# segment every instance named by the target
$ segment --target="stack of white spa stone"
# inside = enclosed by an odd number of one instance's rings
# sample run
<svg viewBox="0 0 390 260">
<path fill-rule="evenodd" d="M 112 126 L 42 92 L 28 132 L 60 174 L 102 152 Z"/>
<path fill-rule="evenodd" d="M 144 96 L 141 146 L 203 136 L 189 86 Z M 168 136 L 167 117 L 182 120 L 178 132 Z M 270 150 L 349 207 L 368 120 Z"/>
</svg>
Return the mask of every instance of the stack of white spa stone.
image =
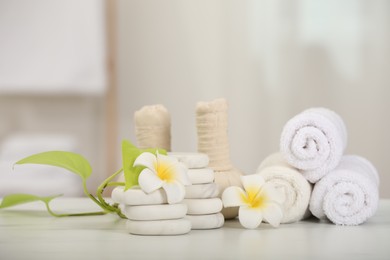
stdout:
<svg viewBox="0 0 390 260">
<path fill-rule="evenodd" d="M 183 202 L 176 204 L 168 204 L 165 190 L 159 189 L 149 194 L 147 194 L 139 188 L 132 188 L 126 191 L 125 192 L 123 187 L 117 187 L 112 192 L 112 200 L 115 202 L 120 204 L 124 215 L 128 218 L 126 226 L 129 233 L 137 235 L 179 235 L 188 233 L 191 229 L 191 224 L 190 220 L 186 219 L 187 205 Z"/>
<path fill-rule="evenodd" d="M 209 160 L 208 156 L 206 154 L 198 153 L 169 153 L 170 156 L 174 156 L 188 167 L 188 174 L 192 185 L 188 186 L 185 186 L 186 192 L 184 202 L 188 206 L 187 217 L 191 222 L 192 229 L 213 229 L 222 227 L 224 223 L 224 217 L 221 212 L 223 205 L 221 199 L 217 197 L 219 192 L 217 184 L 214 181 L 214 171 L 210 168 L 208 168 Z"/>
</svg>

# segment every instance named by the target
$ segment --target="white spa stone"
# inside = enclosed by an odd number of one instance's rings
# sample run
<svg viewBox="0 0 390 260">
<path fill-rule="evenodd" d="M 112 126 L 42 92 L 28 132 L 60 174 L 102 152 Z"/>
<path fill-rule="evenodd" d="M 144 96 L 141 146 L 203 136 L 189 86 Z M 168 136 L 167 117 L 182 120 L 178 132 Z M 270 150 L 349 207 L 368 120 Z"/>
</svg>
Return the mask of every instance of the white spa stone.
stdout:
<svg viewBox="0 0 390 260">
<path fill-rule="evenodd" d="M 211 183 L 213 182 L 215 177 L 214 170 L 213 170 L 210 168 L 202 168 L 198 169 L 188 169 L 188 175 L 190 180 L 192 184 L 202 184 Z"/>
<path fill-rule="evenodd" d="M 111 194 L 111 198 L 115 203 L 119 203 L 119 204 L 123 203 L 123 188 L 121 187 L 117 187 L 113 189 Z"/>
<path fill-rule="evenodd" d="M 167 220 L 143 221 L 127 220 L 126 227 L 129 233 L 139 235 L 181 235 L 190 232 L 191 228 L 191 221 L 185 218 L 181 218 L 183 219 Z"/>
<path fill-rule="evenodd" d="M 131 220 L 157 220 L 174 219 L 178 219 L 182 218 L 186 215 L 187 211 L 187 205 L 183 203 L 178 204 L 171 204 L 151 205 L 129 206 L 124 206 L 124 213 L 127 218 Z"/>
<path fill-rule="evenodd" d="M 219 192 L 218 185 L 215 183 L 210 183 L 206 184 L 200 184 L 190 185 L 185 187 L 185 198 L 188 199 L 199 199 L 214 198 L 218 196 Z"/>
<path fill-rule="evenodd" d="M 206 154 L 202 153 L 197 153 L 173 152 L 169 152 L 168 155 L 176 158 L 181 162 L 185 164 L 189 169 L 194 169 L 205 168 L 208 166 L 209 162 L 209 158 Z"/>
<path fill-rule="evenodd" d="M 161 188 L 149 194 L 147 194 L 137 186 L 126 191 L 125 192 L 123 187 L 116 187 L 112 192 L 112 198 L 115 202 L 127 205 L 137 206 L 138 205 L 148 205 L 167 204 L 167 199 L 166 194 Z"/>
<path fill-rule="evenodd" d="M 192 230 L 193 229 L 214 229 L 222 227 L 224 224 L 224 217 L 222 213 L 215 213 L 217 214 L 199 215 L 188 215 L 185 217 L 191 221 Z"/>
<path fill-rule="evenodd" d="M 217 198 L 211 198 L 209 199 L 184 199 L 184 203 L 187 204 L 188 209 L 187 212 L 188 215 L 201 215 L 219 213 L 222 209 L 223 205 L 221 199 Z"/>
</svg>

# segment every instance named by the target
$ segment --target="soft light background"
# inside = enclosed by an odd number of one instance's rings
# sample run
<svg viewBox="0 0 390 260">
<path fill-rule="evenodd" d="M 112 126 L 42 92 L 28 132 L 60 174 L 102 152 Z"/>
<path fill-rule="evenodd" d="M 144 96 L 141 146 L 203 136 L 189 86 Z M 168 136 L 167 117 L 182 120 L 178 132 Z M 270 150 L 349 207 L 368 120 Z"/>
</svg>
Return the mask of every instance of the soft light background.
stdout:
<svg viewBox="0 0 390 260">
<path fill-rule="evenodd" d="M 52 194 L 78 195 L 82 194 L 80 181 L 76 175 L 62 173 L 56 169 L 46 170 L 51 174 L 52 178 L 44 178 L 41 170 L 28 166 L 15 167 L 13 172 L 11 166 L 15 161 L 31 154 L 48 150 L 67 150 L 81 153 L 90 160 L 95 170 L 94 177 L 90 182 L 90 187 L 94 188 L 106 173 L 105 168 L 106 163 L 101 159 L 106 157 L 104 137 L 105 125 L 104 101 L 106 93 L 106 35 L 105 6 L 103 0 L 0 0 L 0 196 L 12 191 L 45 195 Z"/>
<path fill-rule="evenodd" d="M 116 68 L 118 133 L 108 133 L 115 136 L 118 152 L 115 163 L 120 167 L 119 145 L 122 138 L 135 140 L 133 120 L 133 112 L 144 105 L 163 104 L 170 110 L 172 119 L 173 151 L 196 151 L 195 105 L 197 101 L 208 101 L 222 96 L 229 100 L 229 130 L 232 162 L 247 174 L 253 173 L 263 158 L 277 150 L 282 127 L 289 118 L 307 108 L 315 106 L 325 106 L 339 113 L 347 124 L 349 136 L 347 152 L 361 155 L 372 161 L 381 174 L 381 197 L 390 197 L 390 164 L 388 153 L 390 145 L 390 102 L 390 2 L 383 0 L 362 1 L 310 0 L 208 1 L 166 1 L 116 0 L 116 15 L 115 62 Z M 107 157 L 97 151 L 104 150 L 104 122 L 108 121 L 103 109 L 105 94 L 67 96 L 59 95 L 54 98 L 39 94 L 33 96 L 7 93 L 0 96 L 0 142 L 14 131 L 25 130 L 37 132 L 45 131 L 70 133 L 79 141 L 79 151 L 87 154 L 97 172 L 95 183 L 107 174 L 101 165 Z M 5 67 L 0 66 L 0 76 Z"/>
</svg>

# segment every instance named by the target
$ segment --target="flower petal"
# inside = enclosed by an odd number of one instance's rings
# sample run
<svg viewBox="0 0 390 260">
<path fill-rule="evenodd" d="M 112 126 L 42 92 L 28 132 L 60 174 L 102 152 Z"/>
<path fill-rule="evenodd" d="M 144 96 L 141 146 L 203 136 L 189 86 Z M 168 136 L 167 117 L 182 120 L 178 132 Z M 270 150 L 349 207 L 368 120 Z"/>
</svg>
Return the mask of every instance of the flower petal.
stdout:
<svg viewBox="0 0 390 260">
<path fill-rule="evenodd" d="M 171 166 L 177 164 L 179 162 L 177 158 L 172 156 L 165 155 L 158 153 L 157 154 L 157 161 L 160 163 L 162 163 L 168 166 Z"/>
<path fill-rule="evenodd" d="M 134 162 L 133 166 L 144 166 L 150 169 L 151 170 L 155 171 L 157 160 L 156 156 L 153 154 L 149 152 L 143 152 L 138 156 Z"/>
<path fill-rule="evenodd" d="M 259 190 L 264 185 L 265 181 L 263 177 L 258 174 L 253 174 L 251 175 L 245 175 L 241 176 L 241 180 L 244 188 L 246 190 L 255 190 L 253 189 Z"/>
<path fill-rule="evenodd" d="M 267 199 L 267 201 L 274 202 L 281 204 L 282 204 L 285 202 L 286 196 L 285 198 L 285 193 L 283 188 L 276 188 L 273 183 L 268 182 L 266 183 L 265 183 L 260 192 L 258 196 L 265 196 Z"/>
<path fill-rule="evenodd" d="M 167 199 L 169 204 L 173 204 L 181 202 L 184 198 L 185 194 L 185 190 L 184 186 L 180 183 L 176 181 L 172 181 L 174 182 L 164 182 L 162 186 L 165 191 L 167 195 Z"/>
<path fill-rule="evenodd" d="M 163 183 L 163 181 L 151 170 L 147 168 L 143 169 L 145 170 L 142 170 L 138 178 L 138 182 L 141 189 L 146 193 L 150 193 L 162 187 Z"/>
<path fill-rule="evenodd" d="M 246 194 L 241 188 L 233 186 L 232 186 L 225 189 L 222 195 L 222 200 L 225 208 L 226 207 L 235 207 L 245 205 L 245 203 L 242 199 L 246 197 Z"/>
<path fill-rule="evenodd" d="M 252 229 L 257 228 L 260 224 L 262 220 L 262 213 L 259 209 L 255 208 L 251 208 L 246 206 L 241 206 L 239 209 L 239 220 L 242 226 L 246 227 L 244 228 Z"/>
<path fill-rule="evenodd" d="M 187 186 L 192 184 L 189 178 L 188 173 L 188 168 L 182 163 L 178 162 L 175 168 L 177 181 L 178 181 L 184 185 L 186 185 Z"/>
<path fill-rule="evenodd" d="M 272 203 L 268 203 L 265 208 L 263 208 L 262 212 L 265 220 L 274 227 L 280 226 L 279 225 L 283 216 L 283 213 L 281 208 L 278 204 L 274 203 L 270 202 Z"/>
</svg>

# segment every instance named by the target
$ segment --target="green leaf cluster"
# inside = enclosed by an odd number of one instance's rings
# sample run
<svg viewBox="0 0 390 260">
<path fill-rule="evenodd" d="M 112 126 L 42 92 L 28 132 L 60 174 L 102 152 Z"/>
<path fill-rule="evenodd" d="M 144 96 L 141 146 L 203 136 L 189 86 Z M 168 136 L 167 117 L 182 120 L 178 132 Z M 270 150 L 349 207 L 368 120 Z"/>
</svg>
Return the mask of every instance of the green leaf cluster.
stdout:
<svg viewBox="0 0 390 260">
<path fill-rule="evenodd" d="M 123 169 L 119 170 L 105 180 L 97 189 L 97 198 L 87 191 L 86 180 L 91 176 L 92 169 L 88 161 L 82 156 L 75 153 L 63 151 L 51 151 L 35 154 L 20 160 L 14 164 L 18 165 L 27 164 L 37 164 L 54 166 L 63 168 L 77 175 L 81 178 L 85 194 L 104 210 L 100 212 L 95 212 L 71 214 L 56 214 L 50 209 L 49 204 L 53 199 L 62 195 L 43 197 L 27 194 L 12 194 L 4 197 L 0 205 L 0 209 L 31 202 L 40 201 L 44 203 L 47 209 L 50 214 L 57 217 L 72 216 L 95 215 L 105 214 L 109 212 L 113 213 L 117 213 L 120 217 L 124 217 L 117 204 L 111 205 L 106 202 L 102 196 L 104 189 L 108 186 L 113 186 L 124 185 L 126 190 L 138 184 L 138 177 L 144 167 L 139 166 L 135 167 L 133 166 L 134 162 L 139 155 L 144 152 L 150 152 L 154 154 L 158 152 L 161 154 L 166 154 L 165 150 L 155 148 L 145 149 L 140 149 L 125 139 L 122 143 L 122 149 Z M 125 183 L 115 182 L 111 181 L 124 171 Z"/>
</svg>

